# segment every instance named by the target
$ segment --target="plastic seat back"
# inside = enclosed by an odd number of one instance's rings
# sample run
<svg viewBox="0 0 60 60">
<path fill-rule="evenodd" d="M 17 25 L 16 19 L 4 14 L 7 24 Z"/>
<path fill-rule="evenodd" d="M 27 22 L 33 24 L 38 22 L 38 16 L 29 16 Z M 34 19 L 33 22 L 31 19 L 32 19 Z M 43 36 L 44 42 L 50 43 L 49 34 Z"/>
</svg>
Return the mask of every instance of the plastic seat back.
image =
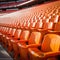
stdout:
<svg viewBox="0 0 60 60">
<path fill-rule="evenodd" d="M 45 52 L 53 51 L 56 52 L 54 51 L 59 51 L 60 45 L 60 36 L 55 34 L 48 34 L 44 36 L 44 39 L 42 43 L 41 50 Z"/>
<path fill-rule="evenodd" d="M 20 40 L 28 40 L 30 32 L 31 31 L 25 30 L 23 31 L 22 32 L 20 36 Z"/>
<path fill-rule="evenodd" d="M 37 44 L 41 43 L 42 35 L 40 32 L 32 32 L 29 39 L 29 44 Z"/>
<path fill-rule="evenodd" d="M 46 22 L 48 23 L 44 23 L 43 29 L 52 30 L 53 28 L 53 22 Z"/>
<path fill-rule="evenodd" d="M 19 39 L 20 39 L 21 29 L 18 29 L 15 31 L 14 38 Z"/>
<path fill-rule="evenodd" d="M 36 23 L 34 22 L 32 23 L 30 23 L 30 29 L 34 29 Z"/>
<path fill-rule="evenodd" d="M 60 22 L 59 22 L 55 24 L 54 31 L 60 31 Z"/>
<path fill-rule="evenodd" d="M 52 17 L 50 21 L 54 23 L 57 23 L 59 19 L 59 15 L 56 15 Z"/>
<path fill-rule="evenodd" d="M 35 28 L 37 29 L 41 29 L 43 27 L 43 23 L 41 19 L 40 21 L 37 22 Z"/>
<path fill-rule="evenodd" d="M 11 36 L 14 37 L 16 30 L 17 29 L 13 29 L 12 32 Z"/>
<path fill-rule="evenodd" d="M 8 35 L 12 34 L 12 28 L 10 28 L 8 34 Z"/>
<path fill-rule="evenodd" d="M 6 34 L 8 34 L 9 28 L 7 26 L 6 30 Z"/>
</svg>

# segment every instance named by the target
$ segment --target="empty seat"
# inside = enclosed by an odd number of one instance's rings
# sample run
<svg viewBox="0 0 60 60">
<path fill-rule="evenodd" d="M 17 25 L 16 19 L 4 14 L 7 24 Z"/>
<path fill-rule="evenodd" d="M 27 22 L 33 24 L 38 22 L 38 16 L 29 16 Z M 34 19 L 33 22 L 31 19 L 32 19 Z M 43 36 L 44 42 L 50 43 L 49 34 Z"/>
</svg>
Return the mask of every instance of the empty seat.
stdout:
<svg viewBox="0 0 60 60">
<path fill-rule="evenodd" d="M 54 31 L 60 31 L 60 22 L 59 22 L 55 24 Z"/>
<path fill-rule="evenodd" d="M 31 45 L 36 46 L 38 45 L 38 47 L 41 42 L 42 38 L 42 34 L 39 32 L 35 32 L 37 31 L 33 32 L 32 32 L 29 39 L 28 40 L 28 41 L 23 42 L 19 42 L 18 45 L 20 54 L 20 58 L 23 60 L 29 60 L 28 53 L 28 47 L 32 47 L 33 46 Z"/>
<path fill-rule="evenodd" d="M 23 30 L 19 37 L 19 39 L 11 39 L 11 42 L 13 46 L 14 54 L 14 58 L 17 58 L 18 54 L 19 54 L 18 47 L 17 43 L 22 41 L 22 43 L 25 41 L 27 41 L 29 37 L 30 33 L 31 32 L 27 30 Z M 19 32 L 18 31 L 18 33 L 19 33 Z"/>
<path fill-rule="evenodd" d="M 43 29 L 48 30 L 53 30 L 53 24 L 55 23 L 51 22 L 46 22 L 45 24 L 44 22 Z"/>
<path fill-rule="evenodd" d="M 51 17 L 53 18 L 50 19 L 51 22 L 56 23 L 59 21 L 59 15 L 55 15 Z"/>
<path fill-rule="evenodd" d="M 43 28 L 43 24 L 42 20 L 39 20 L 36 24 L 35 29 L 37 29 L 38 30 Z"/>
<path fill-rule="evenodd" d="M 29 29 L 30 24 L 29 19 L 26 23 L 25 27 L 23 28 L 28 29 Z"/>
<path fill-rule="evenodd" d="M 6 27 L 2 27 L 2 32 L 1 30 L 2 36 L 1 35 L 2 42 L 4 45 L 4 37 L 6 33 L 7 29 Z"/>
<path fill-rule="evenodd" d="M 54 58 L 59 55 L 60 55 L 60 36 L 55 34 L 48 34 L 46 35 L 45 35 L 43 40 L 41 46 L 36 47 L 32 48 L 29 48 L 29 52 L 30 60 L 32 59 L 33 60 L 47 60 L 47 59 L 52 58 L 50 60 L 52 60 L 53 60 L 53 57 Z M 40 47 L 40 48 L 39 49 L 39 47 Z"/>
<path fill-rule="evenodd" d="M 8 33 L 10 28 L 6 27 L 6 30 L 4 34 L 3 35 L 2 43 L 3 41 L 4 43 L 3 44 L 5 48 L 7 44 L 6 35 L 7 37 Z"/>
<path fill-rule="evenodd" d="M 14 37 L 16 30 L 17 29 L 10 28 L 10 29 L 7 36 L 5 38 L 7 42 L 6 44 L 9 45 L 7 47 L 9 53 L 12 49 L 12 47 L 10 41 L 11 38 L 15 38 Z"/>
<path fill-rule="evenodd" d="M 35 26 L 36 22 L 32 22 L 34 23 L 30 23 L 30 27 L 29 27 L 31 30 L 35 28 Z"/>
<path fill-rule="evenodd" d="M 48 33 L 51 33 L 60 35 L 60 22 L 57 22 L 55 25 L 54 23 L 53 30 L 49 30 Z"/>
<path fill-rule="evenodd" d="M 3 35 L 3 31 L 4 31 L 3 27 L 0 27 L 0 42 L 2 42 Z"/>
</svg>

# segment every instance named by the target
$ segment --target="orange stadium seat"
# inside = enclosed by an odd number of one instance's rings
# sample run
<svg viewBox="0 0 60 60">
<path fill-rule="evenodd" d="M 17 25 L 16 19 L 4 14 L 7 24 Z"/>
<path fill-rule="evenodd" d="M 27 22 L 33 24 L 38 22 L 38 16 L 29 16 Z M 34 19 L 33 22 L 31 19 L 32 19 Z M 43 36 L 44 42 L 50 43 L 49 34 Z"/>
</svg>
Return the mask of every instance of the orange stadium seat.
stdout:
<svg viewBox="0 0 60 60">
<path fill-rule="evenodd" d="M 59 22 L 55 24 L 54 30 L 56 31 L 60 31 L 60 22 Z"/>
<path fill-rule="evenodd" d="M 46 22 L 48 23 L 44 23 L 43 28 L 44 29 L 49 30 L 53 30 L 53 22 Z"/>
<path fill-rule="evenodd" d="M 42 20 L 41 20 L 37 22 L 35 28 L 36 29 L 38 30 L 43 28 L 43 24 Z"/>
<path fill-rule="evenodd" d="M 9 31 L 11 33 L 5 37 L 5 40 L 9 43 L 5 43 L 7 44 L 8 51 L 9 53 L 12 49 L 12 42 L 11 44 L 10 39 L 15 38 L 16 29 L 11 28 L 13 29 Z"/>
<path fill-rule="evenodd" d="M 11 42 L 13 46 L 14 54 L 14 58 L 18 58 L 17 57 L 19 53 L 17 43 L 19 42 L 23 42 L 28 40 L 30 32 L 28 30 L 24 30 L 23 32 L 22 30 L 21 36 L 20 34 L 19 39 L 11 39 Z"/>
<path fill-rule="evenodd" d="M 28 49 L 29 51 L 30 60 L 32 59 L 33 60 L 48 60 L 46 59 L 51 60 L 56 60 L 57 56 L 60 55 L 60 49 L 59 51 L 60 45 L 60 36 L 55 34 L 46 34 L 44 37 L 44 38 L 41 45 L 37 47 L 30 48 Z M 39 47 L 40 47 L 40 48 L 39 49 Z"/>
<path fill-rule="evenodd" d="M 21 56 L 20 56 L 22 60 L 29 60 L 28 57 L 28 49 L 26 48 L 31 47 L 33 46 L 31 45 L 35 46 L 39 46 L 41 42 L 42 38 L 42 33 L 38 32 L 34 31 L 36 32 L 32 32 L 30 36 L 28 41 L 22 42 L 18 42 L 18 46 L 19 50 Z"/>
</svg>

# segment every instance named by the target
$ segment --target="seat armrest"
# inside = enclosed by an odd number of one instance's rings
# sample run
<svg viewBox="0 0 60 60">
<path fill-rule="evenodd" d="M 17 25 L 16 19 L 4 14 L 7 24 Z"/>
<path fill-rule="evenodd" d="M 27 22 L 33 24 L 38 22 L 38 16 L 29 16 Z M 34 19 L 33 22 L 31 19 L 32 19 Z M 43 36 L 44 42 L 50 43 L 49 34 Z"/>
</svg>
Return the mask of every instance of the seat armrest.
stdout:
<svg viewBox="0 0 60 60">
<path fill-rule="evenodd" d="M 50 57 L 54 57 L 55 56 L 60 55 L 60 51 L 56 51 L 58 52 L 50 52 L 44 53 L 44 56 L 48 58 Z"/>
<path fill-rule="evenodd" d="M 59 50 L 58 52 L 45 52 L 47 53 L 40 51 L 42 50 L 36 52 L 34 51 L 33 51 L 35 55 L 36 55 L 40 58 L 46 58 L 46 60 L 51 57 L 54 57 L 60 55 L 60 54 Z M 39 49 L 38 48 L 38 50 L 39 50 Z"/>
<path fill-rule="evenodd" d="M 60 55 L 60 51 L 54 52 L 44 52 L 40 50 L 37 48 L 29 48 L 28 50 L 30 54 L 34 57 L 43 58 L 47 60 L 49 58 L 54 57 Z"/>
<path fill-rule="evenodd" d="M 37 48 L 29 48 L 28 50 L 31 55 L 35 57 L 42 58 L 44 57 L 44 52 L 43 52 Z"/>
<path fill-rule="evenodd" d="M 27 45 L 27 48 L 39 47 L 42 45 L 40 44 L 31 44 Z"/>
<path fill-rule="evenodd" d="M 47 32 L 47 29 L 37 29 L 38 31 L 43 32 Z"/>
<path fill-rule="evenodd" d="M 19 47 L 26 48 L 26 43 L 24 42 L 20 43 L 22 42 L 18 43 L 17 43 Z"/>
<path fill-rule="evenodd" d="M 26 44 L 27 40 L 10 40 L 13 42 L 20 43 L 25 42 Z"/>
<path fill-rule="evenodd" d="M 54 31 L 48 30 L 48 33 L 59 34 L 60 36 L 60 31 Z"/>
<path fill-rule="evenodd" d="M 25 42 L 25 43 L 29 41 L 27 40 L 19 40 L 20 43 Z"/>
<path fill-rule="evenodd" d="M 27 44 L 23 42 L 24 43 L 18 43 L 19 46 L 23 48 L 36 48 L 41 46 L 41 44 L 33 44 L 27 45 Z"/>
</svg>

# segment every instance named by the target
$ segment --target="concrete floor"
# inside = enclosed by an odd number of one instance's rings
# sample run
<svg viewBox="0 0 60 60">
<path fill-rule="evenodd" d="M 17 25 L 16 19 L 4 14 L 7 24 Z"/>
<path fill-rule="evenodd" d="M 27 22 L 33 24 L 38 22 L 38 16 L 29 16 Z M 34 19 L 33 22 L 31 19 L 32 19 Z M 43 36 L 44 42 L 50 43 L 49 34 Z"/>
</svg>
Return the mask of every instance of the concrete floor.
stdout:
<svg viewBox="0 0 60 60">
<path fill-rule="evenodd" d="M 6 49 L 3 49 L 3 48 L 0 44 L 0 60 L 13 60 L 9 54 L 4 50 Z"/>
</svg>

